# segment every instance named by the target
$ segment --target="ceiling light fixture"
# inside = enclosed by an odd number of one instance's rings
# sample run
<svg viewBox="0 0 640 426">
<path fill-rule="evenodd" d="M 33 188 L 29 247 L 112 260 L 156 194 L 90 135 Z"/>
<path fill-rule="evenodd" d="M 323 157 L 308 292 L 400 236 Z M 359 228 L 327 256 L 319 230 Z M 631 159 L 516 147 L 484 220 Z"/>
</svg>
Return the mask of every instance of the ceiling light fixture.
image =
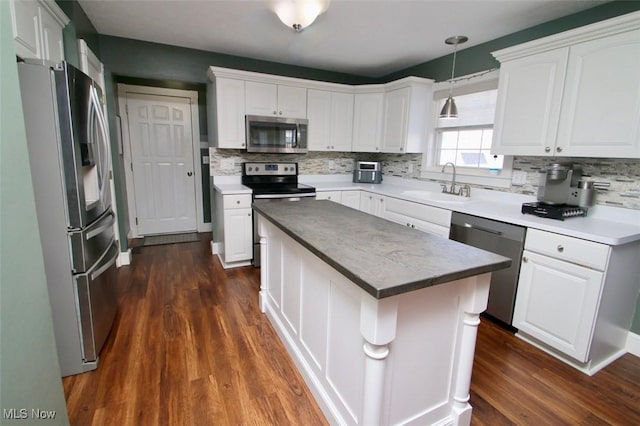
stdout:
<svg viewBox="0 0 640 426">
<path fill-rule="evenodd" d="M 446 39 L 445 43 L 449 45 L 454 45 L 454 49 L 452 71 L 451 75 L 449 95 L 440 113 L 440 118 L 457 118 L 458 114 L 456 105 L 452 95 L 453 82 L 455 69 L 456 60 L 457 46 L 468 41 L 468 37 L 464 36 L 453 36 Z"/>
<path fill-rule="evenodd" d="M 318 16 L 324 12 L 329 6 L 330 0 L 271 0 L 272 8 L 282 22 L 287 26 L 298 32 L 312 24 Z"/>
</svg>

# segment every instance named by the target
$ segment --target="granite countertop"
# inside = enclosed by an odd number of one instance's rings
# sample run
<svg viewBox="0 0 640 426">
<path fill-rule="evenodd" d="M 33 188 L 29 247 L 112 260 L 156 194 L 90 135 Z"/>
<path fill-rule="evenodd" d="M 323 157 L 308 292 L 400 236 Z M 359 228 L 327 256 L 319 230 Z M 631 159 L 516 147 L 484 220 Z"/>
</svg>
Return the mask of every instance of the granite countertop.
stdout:
<svg viewBox="0 0 640 426">
<path fill-rule="evenodd" d="M 253 205 L 254 210 L 321 259 L 374 297 L 379 299 L 431 286 L 509 267 L 511 259 L 434 235 L 416 231 L 401 225 L 325 200 L 307 200 L 293 203 L 275 203 L 256 201 Z"/>
</svg>

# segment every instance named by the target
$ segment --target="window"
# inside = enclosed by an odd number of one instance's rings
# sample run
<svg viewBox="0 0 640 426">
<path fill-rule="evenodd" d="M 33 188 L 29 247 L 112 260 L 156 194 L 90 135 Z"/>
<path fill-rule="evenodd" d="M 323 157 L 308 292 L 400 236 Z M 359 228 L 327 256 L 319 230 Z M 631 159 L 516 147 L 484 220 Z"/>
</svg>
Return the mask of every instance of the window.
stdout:
<svg viewBox="0 0 640 426">
<path fill-rule="evenodd" d="M 450 86 L 448 82 L 436 83 L 434 97 L 435 132 L 429 151 L 423 158 L 421 177 L 439 180 L 443 179 L 442 166 L 449 162 L 456 164 L 457 178 L 458 182 L 500 187 L 509 187 L 511 183 L 511 173 L 512 157 L 490 154 L 493 134 L 493 126 L 497 97 L 497 73 L 486 72 L 478 77 L 479 81 L 468 81 L 472 78 L 460 78 L 464 80 L 453 84 L 453 95 L 458 111 L 458 119 L 440 119 L 438 115 L 449 94 Z"/>
<path fill-rule="evenodd" d="M 495 171 L 503 169 L 504 157 L 500 155 L 493 155 L 490 153 L 493 131 L 493 126 L 479 126 L 475 127 L 461 127 L 440 129 L 437 131 L 439 156 L 436 165 L 443 165 L 450 161 L 458 167 L 467 167 L 472 168 L 487 169 Z"/>
<path fill-rule="evenodd" d="M 456 96 L 455 100 L 458 110 L 458 118 L 452 119 L 437 119 L 437 155 L 436 165 L 442 165 L 448 162 L 452 162 L 457 166 L 497 171 L 502 169 L 504 161 L 503 156 L 494 156 L 490 154 L 493 130 L 493 124 L 497 94 L 497 90 L 489 90 Z M 438 102 L 438 113 L 444 104 L 445 98 Z"/>
</svg>

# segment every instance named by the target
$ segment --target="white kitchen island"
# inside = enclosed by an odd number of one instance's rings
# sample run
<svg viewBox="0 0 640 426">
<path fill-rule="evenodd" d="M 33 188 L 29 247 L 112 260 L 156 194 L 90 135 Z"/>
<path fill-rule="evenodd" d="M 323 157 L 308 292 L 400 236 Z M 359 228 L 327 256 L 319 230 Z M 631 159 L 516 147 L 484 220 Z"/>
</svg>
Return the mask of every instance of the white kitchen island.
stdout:
<svg viewBox="0 0 640 426">
<path fill-rule="evenodd" d="M 261 272 L 260 306 L 275 328 L 328 420 L 332 424 L 366 425 L 411 424 L 463 425 L 470 423 L 469 390 L 479 315 L 486 307 L 491 271 L 508 267 L 509 259 L 446 239 L 413 230 L 329 201 L 313 201 L 288 203 L 254 203 L 254 209 L 259 216 L 259 231 L 263 262 Z"/>
</svg>

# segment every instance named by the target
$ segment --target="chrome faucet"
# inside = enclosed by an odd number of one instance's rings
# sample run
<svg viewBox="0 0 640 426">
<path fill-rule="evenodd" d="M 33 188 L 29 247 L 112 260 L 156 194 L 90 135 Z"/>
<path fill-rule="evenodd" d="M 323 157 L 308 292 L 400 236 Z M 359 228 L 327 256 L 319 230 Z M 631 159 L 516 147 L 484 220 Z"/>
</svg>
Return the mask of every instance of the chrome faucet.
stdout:
<svg viewBox="0 0 640 426">
<path fill-rule="evenodd" d="M 445 193 L 455 194 L 459 194 L 460 193 L 455 191 L 456 181 L 456 168 L 454 163 L 452 162 L 448 162 L 443 165 L 441 172 L 444 173 L 447 166 L 450 164 L 453 170 L 451 185 L 450 189 L 448 191 L 445 184 L 442 184 L 442 192 Z"/>
</svg>

